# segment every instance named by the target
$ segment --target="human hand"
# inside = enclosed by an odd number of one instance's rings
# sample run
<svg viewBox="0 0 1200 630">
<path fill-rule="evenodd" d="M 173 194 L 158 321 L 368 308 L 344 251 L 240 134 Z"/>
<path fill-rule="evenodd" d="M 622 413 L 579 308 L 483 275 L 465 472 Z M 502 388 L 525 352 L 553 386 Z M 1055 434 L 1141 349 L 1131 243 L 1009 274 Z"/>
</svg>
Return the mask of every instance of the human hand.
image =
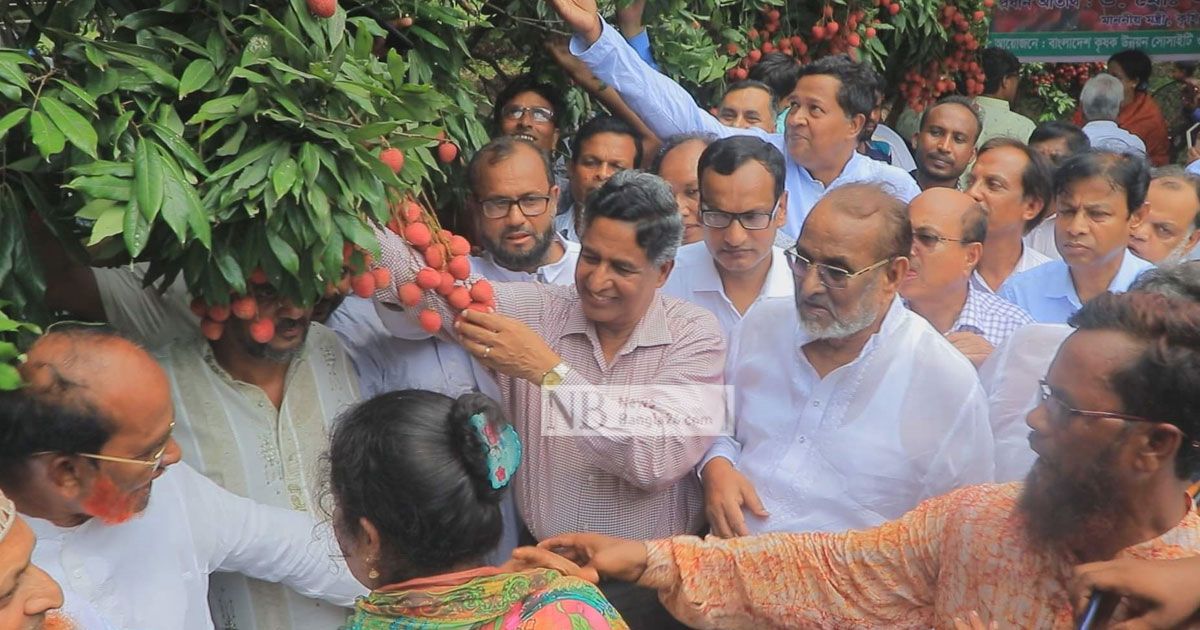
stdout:
<svg viewBox="0 0 1200 630">
<path fill-rule="evenodd" d="M 460 344 L 484 366 L 515 378 L 521 378 L 539 385 L 543 375 L 562 361 L 539 334 L 520 321 L 498 313 L 474 311 L 467 309 L 455 322 L 455 330 L 459 336 Z"/>
<path fill-rule="evenodd" d="M 763 518 L 769 516 L 757 494 L 753 484 L 724 457 L 716 457 L 708 462 L 701 471 L 701 476 L 704 492 L 706 514 L 713 533 L 722 538 L 729 538 L 748 535 L 749 531 L 745 523 L 743 509 L 749 510 L 755 516 Z"/>
<path fill-rule="evenodd" d="M 514 549 L 509 560 L 498 568 L 502 571 L 510 573 L 519 572 L 534 569 L 547 569 L 554 570 L 566 576 L 580 578 L 595 583 L 594 572 L 584 570 L 577 564 L 566 558 L 551 551 L 532 546 L 527 546 Z"/>
<path fill-rule="evenodd" d="M 957 349 L 969 359 L 977 370 L 995 349 L 988 341 L 978 334 L 967 332 L 952 332 L 945 335 L 946 339 Z"/>
<path fill-rule="evenodd" d="M 629 582 L 636 582 L 646 570 L 648 561 L 648 553 L 644 542 L 623 539 L 588 533 L 576 533 L 552 537 L 541 542 L 538 547 L 544 550 L 552 551 L 581 566 L 583 579 L 596 583 L 602 578 L 614 579 Z"/>
<path fill-rule="evenodd" d="M 1109 626 L 1110 630 L 1152 630 L 1174 628 L 1197 618 L 1196 614 L 1200 607 L 1200 557 L 1161 561 L 1125 559 L 1085 564 L 1075 567 L 1075 574 L 1070 586 L 1070 598 L 1078 616 L 1083 613 L 1093 592 L 1102 591 L 1117 595 L 1124 599 L 1130 614 L 1126 620 Z"/>
<path fill-rule="evenodd" d="M 634 0 L 627 5 L 616 10 L 616 18 L 617 24 L 623 36 L 628 39 L 637 35 L 644 30 L 643 21 L 646 0 Z"/>
<path fill-rule="evenodd" d="M 571 29 L 584 38 L 589 46 L 598 39 L 602 31 L 602 27 L 596 0 L 550 0 L 550 4 L 557 14 Z"/>
</svg>

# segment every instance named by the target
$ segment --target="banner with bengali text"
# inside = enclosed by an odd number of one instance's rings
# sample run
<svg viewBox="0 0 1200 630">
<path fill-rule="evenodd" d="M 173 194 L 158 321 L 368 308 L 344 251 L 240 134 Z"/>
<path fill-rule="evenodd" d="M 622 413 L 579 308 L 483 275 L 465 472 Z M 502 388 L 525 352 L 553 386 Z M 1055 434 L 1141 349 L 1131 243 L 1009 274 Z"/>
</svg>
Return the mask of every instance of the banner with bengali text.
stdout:
<svg viewBox="0 0 1200 630">
<path fill-rule="evenodd" d="M 1126 49 L 1141 49 L 1161 61 L 1191 59 L 1200 59 L 1200 0 L 997 0 L 992 18 L 991 44 L 1011 51 L 1023 61 L 1082 61 L 1105 60 L 1113 53 Z"/>
</svg>

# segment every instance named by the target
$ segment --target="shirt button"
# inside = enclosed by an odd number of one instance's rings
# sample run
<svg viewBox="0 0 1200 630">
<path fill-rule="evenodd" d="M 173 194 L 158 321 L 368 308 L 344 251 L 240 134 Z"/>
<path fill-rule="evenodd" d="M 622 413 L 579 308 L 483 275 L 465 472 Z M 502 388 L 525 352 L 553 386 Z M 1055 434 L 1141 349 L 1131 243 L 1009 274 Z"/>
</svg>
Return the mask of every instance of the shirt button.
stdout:
<svg viewBox="0 0 1200 630">
<path fill-rule="evenodd" d="M 812 404 L 812 406 L 816 408 L 821 406 L 821 402 L 818 400 L 814 400 Z"/>
<path fill-rule="evenodd" d="M 802 443 L 800 444 L 806 443 L 806 437 L 802 435 L 803 436 L 799 436 L 798 441 L 798 443 Z"/>
</svg>

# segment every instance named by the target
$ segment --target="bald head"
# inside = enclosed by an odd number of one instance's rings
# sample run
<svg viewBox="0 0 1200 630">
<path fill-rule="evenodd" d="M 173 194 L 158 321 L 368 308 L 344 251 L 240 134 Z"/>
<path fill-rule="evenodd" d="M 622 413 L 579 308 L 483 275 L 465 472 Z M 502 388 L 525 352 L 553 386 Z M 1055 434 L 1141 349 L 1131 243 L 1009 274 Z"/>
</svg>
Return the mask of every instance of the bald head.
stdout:
<svg viewBox="0 0 1200 630">
<path fill-rule="evenodd" d="M 915 229 L 917 216 L 928 217 L 935 214 L 944 217 L 957 217 L 961 227 L 962 239 L 966 242 L 982 242 L 986 239 L 987 219 L 986 210 L 970 196 L 960 191 L 948 188 L 932 188 L 917 195 L 909 204 L 909 215 Z"/>
<path fill-rule="evenodd" d="M 82 327 L 49 331 L 32 346 L 19 370 L 26 385 L 17 391 L 0 393 L 0 480 L 19 475 L 26 460 L 38 453 L 97 453 L 108 447 L 119 448 L 111 452 L 140 453 L 135 443 L 159 439 L 168 429 L 174 415 L 169 382 L 163 370 L 149 354 L 132 342 L 103 327 Z"/>
<path fill-rule="evenodd" d="M 26 384 L 25 393 L 35 399 L 53 398 L 56 404 L 77 411 L 99 411 L 109 400 L 137 400 L 149 392 L 170 390 L 164 371 L 149 354 L 133 342 L 104 327 L 81 327 L 53 331 L 40 338 L 30 349 L 20 372 Z"/>
<path fill-rule="evenodd" d="M 828 221 L 852 224 L 862 223 L 861 229 L 872 233 L 872 239 L 866 242 L 874 243 L 876 259 L 891 256 L 907 256 L 911 246 L 911 227 L 904 203 L 890 193 L 881 184 L 855 183 L 840 186 L 826 193 L 814 207 L 806 219 L 804 229 L 811 223 L 819 224 Z M 861 247 L 862 242 L 854 245 Z"/>
</svg>

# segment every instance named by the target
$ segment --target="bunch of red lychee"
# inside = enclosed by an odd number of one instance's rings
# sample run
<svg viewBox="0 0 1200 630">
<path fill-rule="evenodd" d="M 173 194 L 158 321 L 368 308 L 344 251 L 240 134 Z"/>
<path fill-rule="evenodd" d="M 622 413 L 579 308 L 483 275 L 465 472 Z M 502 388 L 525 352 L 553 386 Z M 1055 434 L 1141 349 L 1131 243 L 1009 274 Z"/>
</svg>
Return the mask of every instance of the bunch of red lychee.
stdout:
<svg viewBox="0 0 1200 630">
<path fill-rule="evenodd" d="M 387 227 L 400 236 L 422 255 L 425 265 L 417 274 L 413 282 L 401 285 L 396 289 L 400 302 L 407 307 L 416 307 L 421 304 L 423 292 L 431 291 L 443 297 L 454 311 L 473 310 L 486 311 L 495 307 L 493 287 L 485 278 L 470 282 L 470 243 L 463 237 L 441 228 L 419 203 L 410 199 L 397 206 Z M 442 327 L 441 315 L 431 309 L 423 309 L 418 316 L 422 329 L 434 333 Z"/>
</svg>

